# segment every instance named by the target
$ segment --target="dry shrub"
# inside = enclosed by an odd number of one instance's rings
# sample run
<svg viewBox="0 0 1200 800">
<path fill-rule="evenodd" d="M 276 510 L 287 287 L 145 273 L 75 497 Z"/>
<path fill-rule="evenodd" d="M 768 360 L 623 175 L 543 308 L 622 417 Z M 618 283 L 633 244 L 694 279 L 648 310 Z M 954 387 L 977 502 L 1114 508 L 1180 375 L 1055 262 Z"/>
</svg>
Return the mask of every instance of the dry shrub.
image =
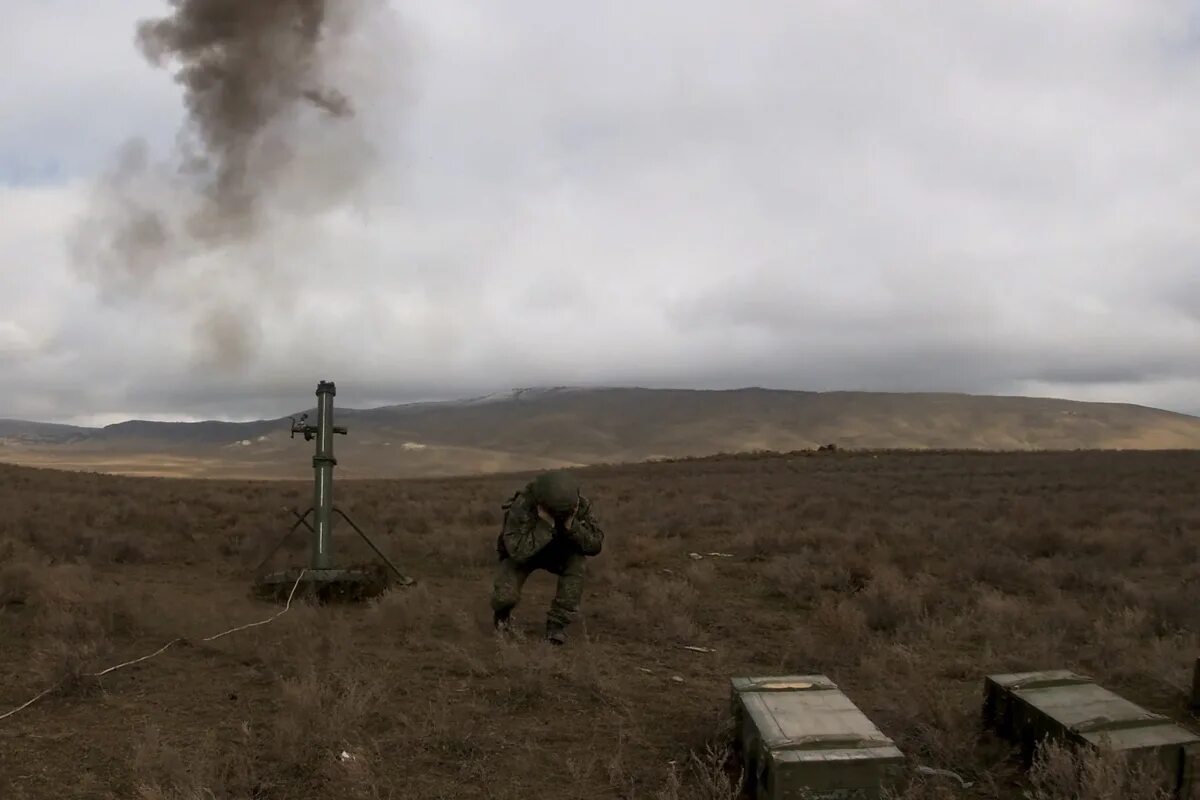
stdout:
<svg viewBox="0 0 1200 800">
<path fill-rule="evenodd" d="M 691 563 L 684 571 L 684 576 L 688 583 L 699 589 L 703 589 L 714 584 L 717 577 L 717 569 L 711 561 L 700 561 Z"/>
<path fill-rule="evenodd" d="M 734 507 L 727 503 L 722 503 L 718 505 L 706 505 L 693 509 L 693 515 L 694 523 L 698 528 L 712 531 L 721 534 L 728 534 L 736 523 L 737 519 Z"/>
<path fill-rule="evenodd" d="M 402 530 L 420 537 L 427 537 L 434 531 L 434 525 L 428 513 L 412 513 L 408 515 L 401 521 L 400 526 Z"/>
<path fill-rule="evenodd" d="M 60 687 L 62 691 L 76 691 L 93 684 L 86 674 L 97 666 L 97 660 L 113 652 L 113 638 L 129 635 L 141 627 L 127 596 L 94 581 L 90 568 L 80 565 L 56 565 L 36 572 L 25 602 L 33 615 L 31 629 L 34 640 L 31 650 L 30 670 L 43 684 Z"/>
<path fill-rule="evenodd" d="M 875 566 L 861 556 L 852 554 L 838 559 L 837 563 L 825 563 L 818 572 L 820 589 L 827 591 L 844 594 L 855 594 L 862 591 L 869 585 L 873 578 Z"/>
<path fill-rule="evenodd" d="M 1148 614 L 1150 618 L 1153 632 L 1157 636 L 1167 636 L 1179 633 L 1200 633 L 1200 609 L 1195 600 L 1196 592 L 1195 587 L 1182 585 L 1163 585 L 1150 591 Z"/>
<path fill-rule="evenodd" d="M 96 540 L 96 534 L 90 530 L 77 528 L 63 529 L 62 523 L 40 525 L 25 532 L 26 541 L 38 552 L 52 562 L 67 562 L 85 560 L 90 556 Z"/>
<path fill-rule="evenodd" d="M 630 627 L 635 626 L 641 614 L 632 596 L 632 592 L 611 589 L 603 592 L 593 592 L 588 607 L 589 618 L 608 629 L 620 631 L 622 635 L 627 635 Z"/>
<path fill-rule="evenodd" d="M 902 788 L 887 786 L 883 788 L 881 796 L 882 800 L 959 800 L 963 795 L 957 784 L 950 784 L 944 779 L 929 779 L 918 777 Z"/>
<path fill-rule="evenodd" d="M 783 663 L 788 670 L 800 673 L 822 673 L 846 662 L 847 654 L 863 655 L 870 636 L 865 612 L 852 598 L 824 596 L 809 614 L 804 617 L 802 622 L 791 629 L 787 642 L 788 653 Z"/>
<path fill-rule="evenodd" d="M 827 597 L 822 598 L 808 619 L 808 626 L 819 635 L 839 647 L 862 647 L 867 641 L 870 634 L 867 614 L 854 598 L 846 597 Z"/>
<path fill-rule="evenodd" d="M 280 707 L 272 720 L 271 738 L 268 744 L 271 760 L 287 774 L 301 776 L 322 770 L 342 751 L 354 753 L 368 738 L 365 731 L 369 718 L 381 705 L 387 694 L 387 683 L 384 675 L 363 665 L 354 664 L 335 671 L 326 671 L 313 666 L 304 667 L 296 677 L 283 680 L 280 685 Z"/>
<path fill-rule="evenodd" d="M 680 512 L 675 512 L 665 515 L 652 534 L 655 538 L 676 540 L 686 538 L 693 527 L 689 516 Z"/>
<path fill-rule="evenodd" d="M 1043 520 L 1028 527 L 1021 527 L 1009 537 L 1009 545 L 1017 555 L 1033 558 L 1049 558 L 1068 552 L 1070 548 L 1069 538 L 1054 521 Z"/>
<path fill-rule="evenodd" d="M 1029 774 L 1031 788 L 1026 796 L 1031 800 L 1171 800 L 1173 793 L 1161 787 L 1169 786 L 1163 765 L 1128 758 L 1128 754 L 1104 749 L 1077 749 L 1071 746 L 1048 741 L 1039 747 Z"/>
<path fill-rule="evenodd" d="M 1079 658 L 1084 667 L 1105 680 L 1156 685 L 1169 685 L 1163 665 L 1177 660 L 1173 656 L 1167 661 L 1151 660 L 1150 656 L 1156 653 L 1169 653 L 1186 650 L 1192 643 L 1183 638 L 1149 638 L 1157 625 L 1145 609 L 1127 608 L 1092 619 L 1087 635 L 1081 637 Z"/>
<path fill-rule="evenodd" d="M 742 530 L 729 541 L 730 552 L 736 554 L 740 559 L 752 562 L 768 561 L 777 555 L 806 553 L 826 547 L 828 543 L 817 533 L 798 526 L 789 522 L 781 524 L 764 524 Z"/>
<path fill-rule="evenodd" d="M 634 596 L 635 616 L 630 620 L 659 640 L 690 640 L 696 635 L 698 628 L 695 618 L 695 611 L 699 593 L 689 581 L 675 577 L 661 576 L 645 579 Z"/>
<path fill-rule="evenodd" d="M 461 530 L 451 529 L 436 537 L 430 543 L 430 554 L 438 560 L 444 574 L 455 575 L 476 575 L 479 569 L 493 567 L 497 562 L 496 536 Z"/>
<path fill-rule="evenodd" d="M 627 693 L 628 674 L 624 669 L 612 670 L 610 663 L 600 651 L 586 642 L 582 642 L 573 652 L 569 675 L 572 686 L 588 699 L 598 702 L 610 712 L 627 719 L 633 712 L 633 707 Z"/>
<path fill-rule="evenodd" d="M 975 618 L 979 627 L 987 631 L 990 639 L 1004 640 L 1013 635 L 1023 627 L 1029 610 L 1027 604 L 1022 600 L 1007 593 L 985 586 L 980 586 L 976 591 L 974 599 L 975 605 Z"/>
<path fill-rule="evenodd" d="M 310 732 L 321 727 L 331 736 L 355 730 L 370 712 L 386 694 L 386 682 L 382 674 L 360 665 L 351 669 L 325 672 L 312 666 L 306 667 L 296 678 L 286 679 L 281 684 L 283 715 L 302 723 L 299 727 Z"/>
<path fill-rule="evenodd" d="M 419 636 L 427 623 L 428 617 L 425 612 L 425 603 L 431 600 L 430 592 L 421 583 L 415 587 L 404 589 L 390 589 L 372 600 L 368 608 L 367 619 L 385 631 L 386 635 L 402 643 Z"/>
<path fill-rule="evenodd" d="M 34 566 L 28 563 L 20 562 L 0 565 L 0 608 L 7 606 L 26 605 L 35 593 L 37 585 Z"/>
<path fill-rule="evenodd" d="M 283 708 L 262 731 L 243 721 L 232 733 L 211 731 L 200 738 L 190 737 L 180 746 L 165 740 L 160 728 L 152 724 L 136 742 L 130 766 L 137 800 L 213 800 L 217 798 L 296 796 L 288 789 L 321 790 L 321 795 L 366 800 L 390 796 L 375 767 L 384 762 L 375 740 L 363 735 L 359 724 L 365 708 L 380 699 L 370 690 L 364 691 L 361 674 L 349 680 L 310 672 L 300 679 L 283 683 Z M 354 744 L 343 744 L 355 737 Z"/>
<path fill-rule="evenodd" d="M 821 589 L 822 582 L 830 578 L 807 563 L 800 555 L 787 555 L 773 558 L 755 573 L 769 595 L 782 599 L 792 608 L 808 608 L 814 603 Z M 839 578 L 832 578 L 835 583 Z"/>
<path fill-rule="evenodd" d="M 40 563 L 44 560 L 36 549 L 27 542 L 12 535 L 0 536 L 0 564 L 15 563 Z"/>
<path fill-rule="evenodd" d="M 186 751 L 165 740 L 162 730 L 157 724 L 151 724 L 134 743 L 133 756 L 130 764 L 137 800 L 210 800 L 224 795 L 224 787 L 217 784 L 217 763 L 213 758 L 211 733 L 206 740 L 190 742 Z M 231 747 L 230 755 L 240 749 Z"/>
<path fill-rule="evenodd" d="M 388 720 L 399 740 L 396 745 L 403 747 L 410 757 L 418 755 L 436 764 L 457 767 L 460 774 L 475 772 L 485 750 L 483 739 L 485 733 L 479 725 L 464 724 L 462 718 L 456 715 L 454 705 L 427 691 L 420 691 L 419 700 L 414 700 Z"/>
<path fill-rule="evenodd" d="M 618 736 L 605 764 L 609 787 L 615 791 L 619 797 L 629 797 L 636 796 L 636 781 L 630 774 L 625 755 L 627 742 L 627 737 L 624 731 L 618 731 Z"/>
<path fill-rule="evenodd" d="M 1045 587 L 1033 569 L 1030 561 L 1013 554 L 1002 552 L 985 556 L 976 562 L 971 574 L 977 582 L 994 588 L 1011 595 L 1024 596 L 1032 596 L 1041 588 Z"/>
<path fill-rule="evenodd" d="M 459 515 L 460 522 L 469 527 L 476 528 L 499 529 L 503 518 L 503 513 L 498 504 L 490 503 L 477 504 L 472 508 L 464 509 Z"/>
<path fill-rule="evenodd" d="M 130 564 L 142 564 L 151 560 L 146 545 L 128 536 L 102 537 L 92 548 L 92 561 L 100 563 L 109 563 L 121 565 Z"/>
<path fill-rule="evenodd" d="M 1140 514 L 1142 525 L 1127 527 L 1106 527 L 1080 532 L 1078 543 L 1074 546 L 1075 555 L 1091 556 L 1100 564 L 1120 564 L 1124 567 L 1134 567 L 1143 565 L 1150 554 L 1150 544 L 1144 532 L 1154 527 L 1151 519 L 1144 514 Z"/>
<path fill-rule="evenodd" d="M 586 614 L 599 626 L 620 636 L 636 640 L 656 642 L 689 640 L 695 637 L 700 628 L 696 621 L 701 592 L 693 582 L 679 573 L 644 575 L 622 571 L 609 571 L 603 575 L 602 582 L 585 585 Z M 702 586 L 717 573 L 702 569 L 690 577 Z"/>
<path fill-rule="evenodd" d="M 1128 577 L 1114 572 L 1109 568 L 1080 562 L 1061 557 L 1054 560 L 1052 571 L 1052 581 L 1061 592 L 1095 597 L 1105 605 L 1121 607 L 1142 604 L 1145 600 L 1145 591 Z"/>
<path fill-rule="evenodd" d="M 571 671 L 566 654 L 541 643 L 515 642 L 501 639 L 495 653 L 496 672 L 501 680 L 501 699 L 506 709 L 516 712 L 536 712 L 548 701 L 560 694 L 571 679 Z"/>
<path fill-rule="evenodd" d="M 443 670 L 446 676 L 473 678 L 483 677 L 491 673 L 489 668 L 479 653 L 465 644 L 445 639 L 437 639 L 430 649 L 437 654 Z"/>
<path fill-rule="evenodd" d="M 694 750 L 688 753 L 682 766 L 676 761 L 668 763 L 667 774 L 663 783 L 654 794 L 655 800 L 738 800 L 743 796 L 744 772 L 734 765 L 736 761 L 728 748 L 711 743 L 698 750 Z"/>
<path fill-rule="evenodd" d="M 615 558 L 626 569 L 643 567 L 649 565 L 668 563 L 678 560 L 686 552 L 678 540 L 668 540 L 634 535 L 621 539 L 610 546 L 606 544 L 607 551 L 604 555 L 611 559 Z"/>
<path fill-rule="evenodd" d="M 445 594 L 433 591 L 424 583 L 415 586 L 393 588 L 371 602 L 368 617 L 373 625 L 381 629 L 380 633 L 392 640 L 408 644 L 417 644 L 425 642 L 433 635 L 464 634 L 473 630 L 476 626 L 470 615 L 459 606 L 453 604 Z M 486 604 L 486 595 L 482 595 L 481 604 Z"/>
<path fill-rule="evenodd" d="M 99 637 L 82 640 L 70 640 L 46 637 L 34 645 L 31 653 L 29 672 L 42 684 L 53 688 L 60 694 L 69 695 L 89 693 L 98 687 L 96 679 L 89 674 L 94 670 L 98 659 L 112 652 L 111 642 Z"/>
<path fill-rule="evenodd" d="M 856 595 L 855 599 L 863 611 L 866 626 L 873 632 L 888 634 L 894 634 L 903 627 L 917 621 L 922 613 L 921 589 L 910 580 L 906 580 L 895 568 L 886 568 L 879 571 L 865 590 Z"/>
<path fill-rule="evenodd" d="M 979 728 L 979 707 L 975 687 L 929 685 L 911 692 L 903 699 L 910 719 L 915 721 L 911 734 L 904 743 L 904 750 L 923 764 L 954 769 L 974 761 L 974 751 Z"/>
</svg>

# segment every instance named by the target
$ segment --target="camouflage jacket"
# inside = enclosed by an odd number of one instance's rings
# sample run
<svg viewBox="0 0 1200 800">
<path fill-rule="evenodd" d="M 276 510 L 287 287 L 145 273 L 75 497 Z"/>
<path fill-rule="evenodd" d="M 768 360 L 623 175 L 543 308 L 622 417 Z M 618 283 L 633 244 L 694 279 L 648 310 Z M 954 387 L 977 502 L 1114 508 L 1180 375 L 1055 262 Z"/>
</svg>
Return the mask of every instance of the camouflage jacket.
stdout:
<svg viewBox="0 0 1200 800">
<path fill-rule="evenodd" d="M 505 513 L 502 529 L 497 542 L 497 550 L 501 559 L 511 558 L 518 564 L 525 564 L 544 551 L 556 538 L 555 529 L 538 515 L 534 503 L 529 499 L 527 489 L 517 493 L 503 506 Z M 557 536 L 568 549 L 575 550 L 586 556 L 597 556 L 602 548 L 604 535 L 587 499 L 580 497 L 580 504 L 570 528 Z"/>
</svg>

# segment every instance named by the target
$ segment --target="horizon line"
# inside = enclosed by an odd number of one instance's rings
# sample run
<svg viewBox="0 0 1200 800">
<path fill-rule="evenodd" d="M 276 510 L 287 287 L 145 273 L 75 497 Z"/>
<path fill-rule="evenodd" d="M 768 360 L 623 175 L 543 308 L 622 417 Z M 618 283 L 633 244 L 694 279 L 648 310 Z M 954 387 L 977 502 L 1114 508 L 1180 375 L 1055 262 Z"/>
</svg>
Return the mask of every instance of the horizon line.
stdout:
<svg viewBox="0 0 1200 800">
<path fill-rule="evenodd" d="M 365 412 L 383 409 L 430 405 L 463 404 L 495 400 L 513 399 L 525 392 L 582 391 L 627 391 L 728 393 L 753 391 L 821 395 L 846 394 L 929 396 L 950 396 L 1028 400 L 1041 400 L 1089 405 L 1107 405 L 1132 407 L 1200 419 L 1200 411 L 1191 412 L 1124 401 L 1108 400 L 1080 400 L 1061 396 L 995 393 L 943 390 L 792 389 L 753 385 L 730 388 L 709 388 L 627 385 L 552 385 L 517 387 L 476 395 L 426 399 L 362 406 L 337 406 L 342 411 Z M 101 424 L 91 424 L 20 417 L 0 417 L 1 422 L 56 426 L 88 430 L 99 430 L 131 423 L 193 425 L 210 423 L 238 425 L 279 421 L 293 414 L 305 413 L 309 408 L 274 417 L 206 418 L 158 415 L 132 416 Z M 113 415 L 97 414 L 93 415 L 77 415 L 66 419 L 100 418 Z"/>
</svg>

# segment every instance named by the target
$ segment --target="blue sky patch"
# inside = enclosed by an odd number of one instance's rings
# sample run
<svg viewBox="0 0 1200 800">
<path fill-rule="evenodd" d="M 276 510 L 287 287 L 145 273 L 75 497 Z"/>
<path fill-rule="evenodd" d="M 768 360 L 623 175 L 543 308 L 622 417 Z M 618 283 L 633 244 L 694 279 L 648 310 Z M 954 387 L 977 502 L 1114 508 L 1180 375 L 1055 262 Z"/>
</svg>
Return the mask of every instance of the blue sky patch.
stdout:
<svg viewBox="0 0 1200 800">
<path fill-rule="evenodd" d="M 32 187 L 60 183 L 65 180 L 66 174 L 62 164 L 59 160 L 51 158 L 33 160 L 0 154 L 0 184 L 15 187 Z"/>
</svg>

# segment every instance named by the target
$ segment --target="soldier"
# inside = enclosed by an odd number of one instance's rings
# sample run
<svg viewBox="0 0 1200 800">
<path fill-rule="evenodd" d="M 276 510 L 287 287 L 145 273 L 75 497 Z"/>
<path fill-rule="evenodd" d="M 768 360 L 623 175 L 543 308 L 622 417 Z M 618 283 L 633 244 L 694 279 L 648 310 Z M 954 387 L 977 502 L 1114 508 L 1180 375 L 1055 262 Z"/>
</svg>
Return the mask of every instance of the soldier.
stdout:
<svg viewBox="0 0 1200 800">
<path fill-rule="evenodd" d="M 531 572 L 540 568 L 558 576 L 556 594 L 547 616 L 546 637 L 551 644 L 562 645 L 566 641 L 565 629 L 578 613 L 582 592 L 586 558 L 600 554 L 604 535 L 592 512 L 590 502 L 581 495 L 578 484 L 568 472 L 554 471 L 539 475 L 504 505 L 505 518 L 496 546 L 500 561 L 495 578 L 491 602 L 496 630 L 504 633 L 511 632 L 510 613 L 519 601 L 522 587 Z"/>
</svg>

